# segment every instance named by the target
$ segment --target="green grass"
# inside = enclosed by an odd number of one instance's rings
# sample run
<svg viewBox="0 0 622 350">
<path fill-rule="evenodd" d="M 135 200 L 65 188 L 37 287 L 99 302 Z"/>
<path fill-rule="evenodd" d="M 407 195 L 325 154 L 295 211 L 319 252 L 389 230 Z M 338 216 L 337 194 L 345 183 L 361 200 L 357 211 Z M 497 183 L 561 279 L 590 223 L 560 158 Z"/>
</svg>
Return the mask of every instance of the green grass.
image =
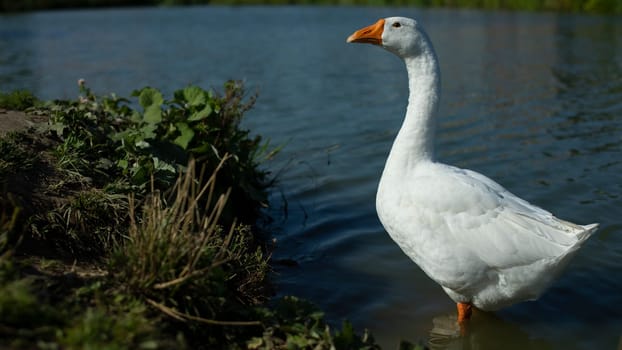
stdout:
<svg viewBox="0 0 622 350">
<path fill-rule="evenodd" d="M 64 348 L 73 349 L 154 349 L 159 347 L 159 340 L 156 334 L 157 328 L 154 326 L 154 322 L 147 317 L 147 307 L 143 304 L 136 300 L 124 300 L 120 297 L 114 300 L 112 306 L 99 305 L 88 308 L 78 315 L 57 335 L 56 342 Z"/>
<path fill-rule="evenodd" d="M 0 274 L 1 278 L 0 295 L 0 347 L 5 346 L 16 349 L 44 348 L 85 349 L 124 349 L 157 348 L 160 343 L 165 344 L 155 323 L 155 319 L 149 316 L 148 307 L 136 299 L 128 298 L 109 289 L 99 282 L 89 284 L 84 280 L 77 280 L 73 277 L 57 275 L 47 277 L 24 274 L 23 269 L 27 267 L 20 262 L 14 267 L 6 254 L 0 260 Z M 64 295 L 54 295 L 53 292 L 62 292 Z M 174 341 L 169 341 L 169 345 L 175 345 Z"/>
<path fill-rule="evenodd" d="M 12 132 L 6 135 L 2 138 L 0 138 L 0 160 L 0 180 L 5 180 L 12 174 L 22 171 L 26 172 L 31 171 L 36 164 L 40 161 L 40 157 L 38 153 L 28 146 L 29 141 L 24 134 Z"/>
<path fill-rule="evenodd" d="M 28 278 L 20 279 L 3 279 L 0 291 L 0 334 L 8 340 L 8 345 L 15 348 L 26 347 L 30 344 L 35 343 L 40 339 L 50 338 L 54 337 L 56 328 L 55 326 L 63 322 L 63 313 L 56 310 L 48 303 L 42 302 L 35 294 L 36 289 L 33 284 L 32 280 Z"/>
<path fill-rule="evenodd" d="M 5 108 L 3 109 L 22 111 L 34 106 L 40 102 L 31 92 L 23 90 L 17 90 L 12 92 L 6 93 L 0 92 L 0 108 Z"/>
</svg>

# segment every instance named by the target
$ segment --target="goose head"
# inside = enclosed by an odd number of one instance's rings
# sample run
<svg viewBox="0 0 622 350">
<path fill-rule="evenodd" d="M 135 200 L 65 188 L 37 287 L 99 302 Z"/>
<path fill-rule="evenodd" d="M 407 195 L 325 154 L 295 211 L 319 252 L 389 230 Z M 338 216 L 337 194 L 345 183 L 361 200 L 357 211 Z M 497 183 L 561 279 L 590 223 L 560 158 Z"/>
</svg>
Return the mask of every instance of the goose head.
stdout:
<svg viewBox="0 0 622 350">
<path fill-rule="evenodd" d="M 376 23 L 356 31 L 346 39 L 348 43 L 367 43 L 377 45 L 382 47 L 404 59 L 416 57 L 429 50 L 429 41 L 425 33 L 416 20 L 410 18 L 400 17 L 388 17 L 390 18 L 379 19 Z"/>
</svg>

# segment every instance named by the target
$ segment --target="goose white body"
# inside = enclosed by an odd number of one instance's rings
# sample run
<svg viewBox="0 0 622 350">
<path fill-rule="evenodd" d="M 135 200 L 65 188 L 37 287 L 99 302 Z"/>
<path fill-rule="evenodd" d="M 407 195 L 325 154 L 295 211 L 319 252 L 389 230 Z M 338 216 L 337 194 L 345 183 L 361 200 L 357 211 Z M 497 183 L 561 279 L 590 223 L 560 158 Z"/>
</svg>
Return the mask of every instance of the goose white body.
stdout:
<svg viewBox="0 0 622 350">
<path fill-rule="evenodd" d="M 409 102 L 403 124 L 394 142 L 380 181 L 376 199 L 376 206 L 379 218 L 387 232 L 403 251 L 408 256 L 456 302 L 473 305 L 484 310 L 494 310 L 522 301 L 535 299 L 552 283 L 586 239 L 596 231 L 598 224 L 582 226 L 558 219 L 550 213 L 519 198 L 482 174 L 440 163 L 434 157 L 435 120 L 440 96 L 440 75 L 437 58 L 426 34 L 415 20 L 401 17 L 392 17 L 378 21 L 375 25 L 361 29 L 348 38 L 348 42 L 364 42 L 380 45 L 402 58 L 405 62 L 409 78 Z"/>
</svg>

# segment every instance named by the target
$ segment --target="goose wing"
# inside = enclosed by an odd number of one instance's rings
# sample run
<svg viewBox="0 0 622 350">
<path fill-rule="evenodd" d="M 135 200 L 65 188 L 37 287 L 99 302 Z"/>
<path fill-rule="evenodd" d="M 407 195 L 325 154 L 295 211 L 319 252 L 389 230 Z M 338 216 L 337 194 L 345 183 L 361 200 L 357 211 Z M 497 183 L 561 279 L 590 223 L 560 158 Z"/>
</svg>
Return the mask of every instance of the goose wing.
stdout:
<svg viewBox="0 0 622 350">
<path fill-rule="evenodd" d="M 580 226 L 556 218 L 549 212 L 519 198 L 492 180 L 478 173 L 449 166 L 437 164 L 434 169 L 423 176 L 416 176 L 414 184 L 417 188 L 412 199 L 417 203 L 426 203 L 418 208 L 433 221 L 442 223 L 438 234 L 445 234 L 447 240 L 475 255 L 490 268 L 503 269 L 527 265 L 543 259 L 554 259 L 575 250 L 595 230 L 597 225 Z"/>
</svg>

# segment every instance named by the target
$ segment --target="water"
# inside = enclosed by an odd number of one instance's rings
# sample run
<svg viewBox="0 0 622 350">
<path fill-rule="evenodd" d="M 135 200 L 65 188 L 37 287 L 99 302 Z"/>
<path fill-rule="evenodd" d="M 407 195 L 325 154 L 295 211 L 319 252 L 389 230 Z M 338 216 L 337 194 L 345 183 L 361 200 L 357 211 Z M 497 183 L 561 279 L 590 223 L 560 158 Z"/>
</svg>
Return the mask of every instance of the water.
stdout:
<svg viewBox="0 0 622 350">
<path fill-rule="evenodd" d="M 276 264 L 274 279 L 280 295 L 292 294 L 308 298 L 325 309 L 334 324 L 347 317 L 359 328 L 371 328 L 377 340 L 387 348 L 394 348 L 400 339 L 429 342 L 434 348 L 495 348 L 617 349 L 622 335 L 622 23 L 619 17 L 392 8 L 306 7 L 193 7 L 44 12 L 0 17 L 0 91 L 26 87 L 44 99 L 76 97 L 76 80 L 83 77 L 97 93 L 114 92 L 123 95 L 148 84 L 169 92 L 189 84 L 218 88 L 225 79 L 244 79 L 250 91 L 259 90 L 259 101 L 248 115 L 244 126 L 286 147 L 267 167 L 281 179 L 271 196 L 274 234 L 278 241 L 274 260 L 294 259 L 298 265 Z M 580 223 L 601 222 L 601 230 L 581 250 L 562 277 L 541 299 L 475 318 L 466 338 L 455 337 L 454 304 L 391 241 L 377 220 L 374 207 L 375 190 L 387 153 L 403 117 L 407 96 L 406 73 L 400 60 L 374 46 L 345 44 L 345 39 L 351 32 L 382 17 L 396 14 L 417 17 L 426 27 L 441 61 L 443 92 L 437 152 L 443 161 L 485 173 L 525 199 L 551 210 L 560 217 Z"/>
</svg>

